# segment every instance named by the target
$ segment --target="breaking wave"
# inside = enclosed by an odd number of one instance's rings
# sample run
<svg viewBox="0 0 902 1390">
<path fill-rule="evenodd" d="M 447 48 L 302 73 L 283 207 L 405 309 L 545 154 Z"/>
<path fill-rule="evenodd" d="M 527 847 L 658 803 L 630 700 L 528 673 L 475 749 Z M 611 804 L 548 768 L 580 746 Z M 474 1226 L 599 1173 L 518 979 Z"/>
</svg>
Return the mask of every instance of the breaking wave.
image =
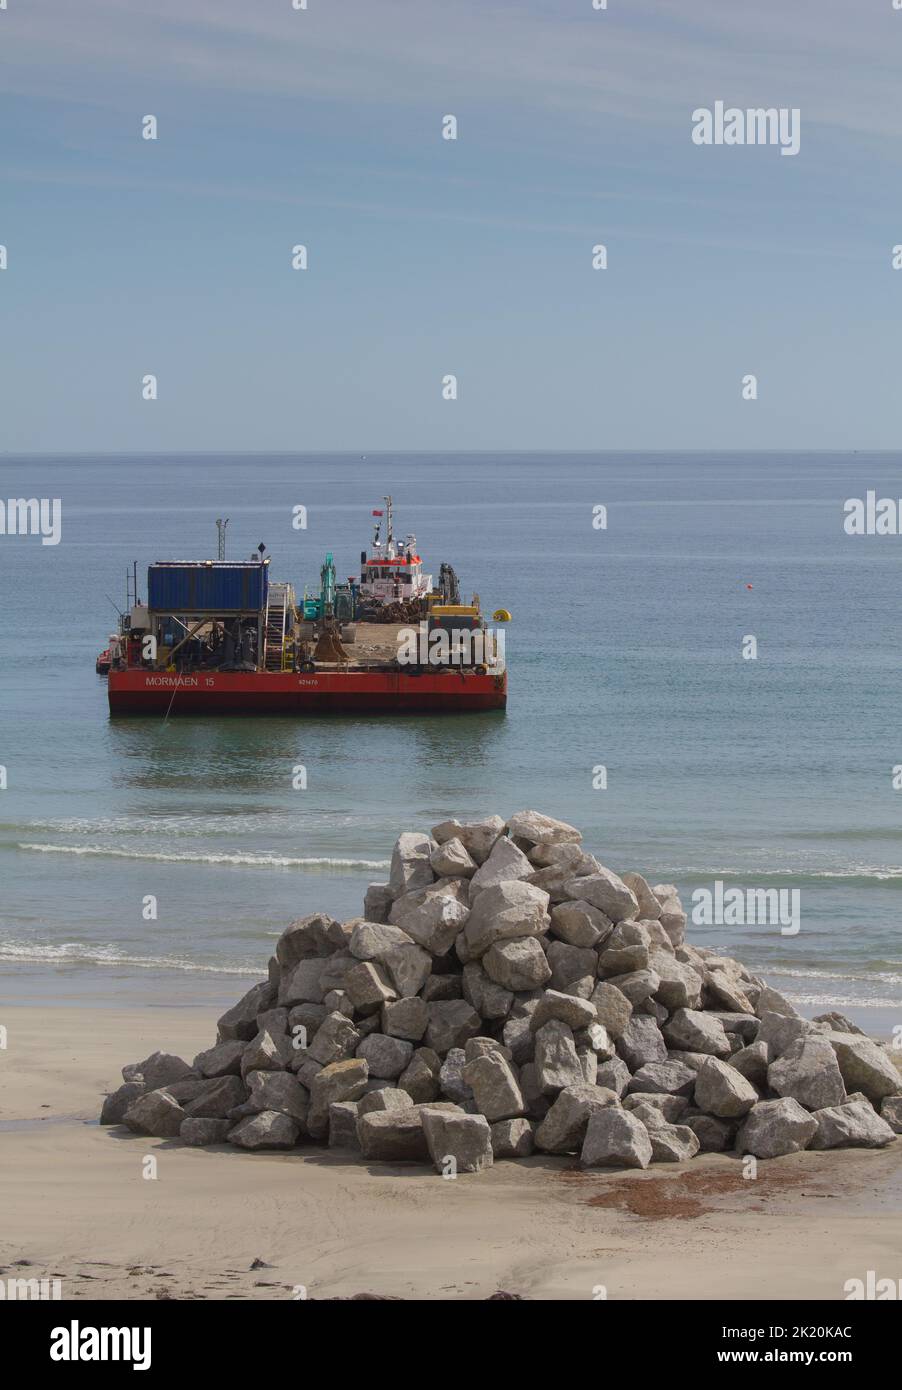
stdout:
<svg viewBox="0 0 902 1390">
<path fill-rule="evenodd" d="M 17 847 L 24 851 L 158 861 L 212 864 L 267 868 L 297 868 L 307 870 L 347 870 L 352 871 L 389 868 L 391 860 L 377 860 L 325 857 L 296 857 L 264 854 L 145 851 L 95 846 L 69 846 L 22 842 Z"/>
</svg>

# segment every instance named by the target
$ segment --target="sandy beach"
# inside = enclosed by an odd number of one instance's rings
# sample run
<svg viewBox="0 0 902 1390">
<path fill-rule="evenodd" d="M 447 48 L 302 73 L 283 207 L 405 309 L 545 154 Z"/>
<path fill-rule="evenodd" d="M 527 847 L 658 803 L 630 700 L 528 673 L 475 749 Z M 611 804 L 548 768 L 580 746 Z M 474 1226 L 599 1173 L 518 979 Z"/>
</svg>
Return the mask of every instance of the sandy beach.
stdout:
<svg viewBox="0 0 902 1390">
<path fill-rule="evenodd" d="M 898 1279 L 902 1221 L 902 1141 L 882 1151 L 803 1153 L 759 1164 L 757 1179 L 747 1181 L 736 1158 L 713 1155 L 644 1172 L 578 1172 L 572 1160 L 540 1157 L 447 1182 L 426 1168 L 363 1164 L 342 1152 L 312 1147 L 288 1155 L 193 1149 L 96 1124 L 103 1092 L 116 1086 L 121 1063 L 162 1047 L 190 1058 L 210 1042 L 219 1010 L 4 1007 L 7 1035 L 0 1090 L 0 1264 L 5 1277 L 60 1277 L 63 1298 L 279 1298 L 344 1296 L 363 1292 L 419 1299 L 482 1299 L 499 1290 L 535 1299 L 593 1299 L 603 1287 L 609 1299 L 843 1299 L 845 1281 L 871 1270 Z M 148 1155 L 156 1159 L 157 1178 L 142 1177 Z"/>
</svg>

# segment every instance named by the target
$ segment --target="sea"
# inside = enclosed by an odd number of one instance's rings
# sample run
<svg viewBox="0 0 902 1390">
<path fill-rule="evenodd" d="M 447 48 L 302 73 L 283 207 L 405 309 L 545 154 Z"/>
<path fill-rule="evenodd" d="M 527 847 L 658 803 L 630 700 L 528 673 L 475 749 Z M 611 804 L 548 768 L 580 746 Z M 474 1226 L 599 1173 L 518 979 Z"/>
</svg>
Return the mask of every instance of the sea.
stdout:
<svg viewBox="0 0 902 1390">
<path fill-rule="evenodd" d="M 833 1008 L 884 1035 L 902 1018 L 902 775 L 902 535 L 848 535 L 844 523 L 849 499 L 902 496 L 900 462 L 891 454 L 379 454 L 0 457 L 0 497 L 61 500 L 60 543 L 43 545 L 41 536 L 0 536 L 0 1003 L 185 1006 L 233 1002 L 264 970 L 283 926 L 317 909 L 344 919 L 360 914 L 367 883 L 385 879 L 398 832 L 532 807 L 581 827 L 586 845 L 607 867 L 677 884 L 690 916 L 709 893 L 777 889 L 797 908 L 797 931 L 774 920 L 689 921 L 690 941 L 740 957 L 810 1016 Z M 506 608 L 507 711 L 465 716 L 281 718 L 111 717 L 95 662 L 125 605 L 126 575 L 136 562 L 140 594 L 151 561 L 216 557 L 216 518 L 227 519 L 227 556 L 248 559 L 264 542 L 274 577 L 316 590 L 324 554 L 333 552 L 340 577 L 355 573 L 384 495 L 393 496 L 396 533 L 413 532 L 429 571 L 448 561 L 488 614 Z"/>
</svg>

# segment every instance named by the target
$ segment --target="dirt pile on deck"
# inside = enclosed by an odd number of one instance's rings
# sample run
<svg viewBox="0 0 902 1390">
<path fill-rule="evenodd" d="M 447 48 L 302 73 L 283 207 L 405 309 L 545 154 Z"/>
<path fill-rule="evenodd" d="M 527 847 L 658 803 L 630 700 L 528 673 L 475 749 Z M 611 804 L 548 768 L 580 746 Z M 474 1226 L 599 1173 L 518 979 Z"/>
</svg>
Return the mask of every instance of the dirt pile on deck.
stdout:
<svg viewBox="0 0 902 1390">
<path fill-rule="evenodd" d="M 317 913 L 290 924 L 279 940 L 268 975 L 219 1020 L 217 1041 L 191 1063 L 162 1052 L 123 1068 L 124 1084 L 103 1103 L 102 1123 L 123 1123 L 134 1131 L 202 1146 L 226 1142 L 247 1149 L 289 1149 L 316 1143 L 354 1150 L 366 1161 L 433 1163 L 442 1175 L 481 1170 L 499 1159 L 577 1153 L 583 1166 L 645 1167 L 652 1162 L 680 1162 L 702 1152 L 730 1150 L 764 1159 L 808 1148 L 881 1147 L 902 1131 L 902 1079 L 890 1053 L 837 1013 L 810 1022 L 739 962 L 685 942 L 686 917 L 673 884 L 649 885 L 639 873 L 614 874 L 583 849 L 577 829 L 531 810 L 466 824 L 451 820 L 398 838 L 387 883 L 369 886 L 362 917 L 343 923 Z"/>
</svg>

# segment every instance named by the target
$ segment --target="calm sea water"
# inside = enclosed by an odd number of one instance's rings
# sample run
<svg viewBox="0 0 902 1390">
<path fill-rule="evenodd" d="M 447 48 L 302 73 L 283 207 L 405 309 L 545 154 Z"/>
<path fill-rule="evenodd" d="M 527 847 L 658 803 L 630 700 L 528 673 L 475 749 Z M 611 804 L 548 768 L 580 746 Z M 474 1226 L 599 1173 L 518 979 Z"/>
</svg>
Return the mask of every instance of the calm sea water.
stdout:
<svg viewBox="0 0 902 1390">
<path fill-rule="evenodd" d="M 811 1013 L 834 1004 L 867 1021 L 902 1006 L 902 794 L 892 789 L 892 766 L 902 762 L 899 671 L 902 646 L 902 537 L 850 538 L 843 531 L 843 500 L 866 492 L 902 496 L 902 471 L 891 456 L 425 456 L 0 459 L 0 495 L 62 498 L 63 543 L 48 548 L 31 538 L 0 538 L 0 756 L 9 784 L 0 794 L 0 988 L 5 999 L 121 999 L 139 994 L 166 1003 L 232 999 L 265 963 L 275 937 L 288 920 L 320 907 L 345 917 L 359 913 L 367 881 L 382 878 L 398 830 L 533 806 L 578 824 L 602 862 L 677 883 L 685 897 L 720 878 L 727 886 L 799 888 L 802 914 L 798 937 L 764 926 L 694 928 L 691 939 L 738 954 Z M 370 510 L 392 492 L 399 532 L 414 531 L 430 570 L 449 560 L 488 612 L 503 604 L 514 616 L 506 635 L 511 697 L 505 716 L 297 720 L 110 719 L 94 660 L 115 623 L 129 564 L 215 554 L 215 517 L 229 516 L 229 556 L 247 557 L 262 539 L 272 551 L 272 577 L 315 585 L 325 551 L 350 575 L 370 535 Z M 294 505 L 308 507 L 308 530 L 291 529 Z M 758 637 L 758 660 L 741 659 L 744 635 Z M 307 766 L 307 791 L 292 790 L 292 768 Z M 592 529 L 594 505 L 608 506 L 607 530 Z M 144 920 L 145 895 L 157 896 L 158 920 Z M 607 767 L 607 790 L 593 789 L 595 766 Z"/>
</svg>

